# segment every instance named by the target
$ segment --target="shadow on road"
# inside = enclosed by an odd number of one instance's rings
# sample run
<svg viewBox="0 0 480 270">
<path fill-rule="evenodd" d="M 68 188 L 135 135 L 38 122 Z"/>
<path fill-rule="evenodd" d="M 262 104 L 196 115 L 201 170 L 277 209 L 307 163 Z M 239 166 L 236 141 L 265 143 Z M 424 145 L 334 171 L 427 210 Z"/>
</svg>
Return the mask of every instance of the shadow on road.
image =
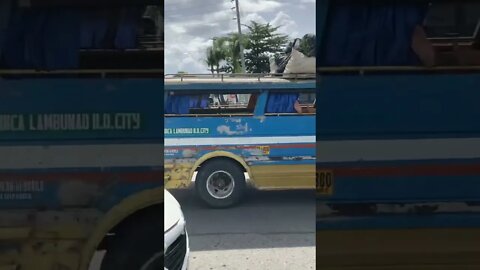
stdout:
<svg viewBox="0 0 480 270">
<path fill-rule="evenodd" d="M 235 207 L 227 209 L 210 209 L 196 197 L 193 191 L 188 190 L 171 191 L 180 203 L 184 212 L 191 241 L 191 249 L 194 251 L 240 249 L 300 247 L 306 247 L 315 246 L 315 191 L 265 191 L 249 190 L 247 195 L 241 204 Z"/>
</svg>

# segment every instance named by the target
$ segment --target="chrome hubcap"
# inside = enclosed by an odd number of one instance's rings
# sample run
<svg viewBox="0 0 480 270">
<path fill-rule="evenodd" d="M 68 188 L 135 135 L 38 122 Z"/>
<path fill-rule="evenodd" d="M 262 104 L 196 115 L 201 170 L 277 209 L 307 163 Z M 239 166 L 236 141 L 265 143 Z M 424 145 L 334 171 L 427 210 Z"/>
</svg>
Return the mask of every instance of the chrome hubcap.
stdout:
<svg viewBox="0 0 480 270">
<path fill-rule="evenodd" d="M 216 171 L 211 174 L 207 179 L 206 184 L 207 190 L 210 195 L 211 196 L 217 199 L 224 199 L 229 197 L 233 192 L 235 186 L 235 182 L 232 175 L 225 171 L 219 170 L 221 171 Z"/>
</svg>

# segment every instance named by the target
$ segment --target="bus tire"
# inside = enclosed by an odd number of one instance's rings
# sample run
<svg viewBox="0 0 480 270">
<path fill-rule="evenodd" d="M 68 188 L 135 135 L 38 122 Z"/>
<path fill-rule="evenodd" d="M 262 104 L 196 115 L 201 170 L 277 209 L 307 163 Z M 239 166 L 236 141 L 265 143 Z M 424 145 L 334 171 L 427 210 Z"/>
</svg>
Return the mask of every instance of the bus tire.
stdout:
<svg viewBox="0 0 480 270">
<path fill-rule="evenodd" d="M 227 208 L 239 203 L 246 189 L 246 184 L 244 170 L 239 165 L 234 162 L 226 160 L 214 160 L 201 166 L 198 172 L 195 184 L 195 187 L 198 195 L 208 206 L 215 208 Z"/>
<path fill-rule="evenodd" d="M 102 261 L 101 270 L 126 270 L 135 269 L 142 270 L 163 269 L 163 251 L 163 234 L 162 230 L 163 226 L 158 222 L 153 221 L 151 222 L 143 222 L 134 226 L 129 226 L 118 232 L 116 232 L 112 240 Z"/>
</svg>

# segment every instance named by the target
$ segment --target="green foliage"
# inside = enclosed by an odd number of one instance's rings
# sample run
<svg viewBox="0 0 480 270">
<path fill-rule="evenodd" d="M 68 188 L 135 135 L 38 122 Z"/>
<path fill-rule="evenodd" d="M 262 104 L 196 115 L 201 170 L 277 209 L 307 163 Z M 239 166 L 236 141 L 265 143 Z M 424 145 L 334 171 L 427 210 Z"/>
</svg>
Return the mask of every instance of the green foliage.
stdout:
<svg viewBox="0 0 480 270">
<path fill-rule="evenodd" d="M 300 45 L 298 49 L 303 54 L 308 57 L 314 57 L 316 54 L 316 36 L 312 34 L 305 34 L 300 40 Z M 289 54 L 291 51 L 295 40 L 291 41 L 290 41 L 285 51 L 286 54 Z"/>
<path fill-rule="evenodd" d="M 277 55 L 282 53 L 283 49 L 289 38 L 288 36 L 277 33 L 279 27 L 274 27 L 269 24 L 262 24 L 252 21 L 248 27 L 249 33 L 247 34 L 248 42 L 246 47 L 245 62 L 247 72 L 252 73 L 268 73 L 270 70 L 270 66 L 269 59 L 270 55 Z"/>
<path fill-rule="evenodd" d="M 228 52 L 227 51 L 226 43 L 226 39 L 222 37 L 223 38 L 214 38 L 213 41 L 213 45 L 207 48 L 206 57 L 205 61 L 209 68 L 212 74 L 216 73 L 215 72 L 219 73 L 222 71 L 220 65 L 222 61 L 226 60 Z"/>
<path fill-rule="evenodd" d="M 253 21 L 247 26 L 248 32 L 243 35 L 242 39 L 238 33 L 231 33 L 222 37 L 214 38 L 213 45 L 207 49 L 205 62 L 208 66 L 211 73 L 219 72 L 236 73 L 241 72 L 241 64 L 240 43 L 244 47 L 246 71 L 249 73 L 266 73 L 270 72 L 270 63 L 269 58 L 273 55 L 278 61 L 285 58 L 285 53 L 288 54 L 291 50 L 293 42 L 289 42 L 289 36 L 278 33 L 279 27 L 275 27 L 269 24 L 263 24 Z M 307 56 L 315 56 L 315 35 L 307 34 L 302 38 L 299 50 Z"/>
</svg>

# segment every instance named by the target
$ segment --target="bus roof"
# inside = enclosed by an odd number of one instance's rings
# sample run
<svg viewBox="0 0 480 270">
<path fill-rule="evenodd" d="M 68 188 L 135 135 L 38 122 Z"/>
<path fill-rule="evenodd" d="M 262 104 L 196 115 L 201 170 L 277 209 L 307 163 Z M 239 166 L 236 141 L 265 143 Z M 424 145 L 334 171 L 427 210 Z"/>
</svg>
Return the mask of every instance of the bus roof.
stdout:
<svg viewBox="0 0 480 270">
<path fill-rule="evenodd" d="M 303 82 L 311 80 L 315 80 L 315 74 L 220 74 L 216 75 L 208 74 L 174 74 L 170 75 L 165 75 L 165 84 L 195 83 L 265 83 L 274 83 L 297 82 Z"/>
<path fill-rule="evenodd" d="M 222 74 L 214 76 L 210 74 L 204 74 L 202 75 L 169 75 L 165 76 L 165 89 L 174 90 L 226 90 L 233 89 L 237 90 L 274 89 L 280 90 L 285 89 L 311 89 L 315 88 L 315 74 L 292 74 L 292 76 L 284 77 L 273 76 L 270 74 Z"/>
</svg>

